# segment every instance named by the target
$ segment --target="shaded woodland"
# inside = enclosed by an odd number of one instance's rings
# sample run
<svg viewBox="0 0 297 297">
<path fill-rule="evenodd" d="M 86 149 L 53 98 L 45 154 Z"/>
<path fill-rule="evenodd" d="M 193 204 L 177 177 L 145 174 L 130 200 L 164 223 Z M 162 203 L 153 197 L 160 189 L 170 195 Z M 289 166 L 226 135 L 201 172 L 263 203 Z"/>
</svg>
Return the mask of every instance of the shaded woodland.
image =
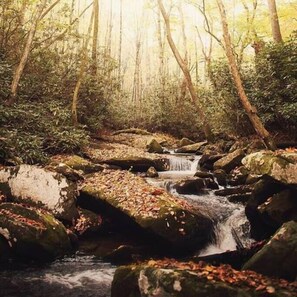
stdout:
<svg viewBox="0 0 297 297">
<path fill-rule="evenodd" d="M 167 132 L 179 137 L 188 137 L 194 140 L 206 138 L 210 140 L 220 137 L 241 137 L 257 134 L 270 148 L 274 148 L 274 142 L 280 139 L 291 140 L 296 136 L 297 109 L 296 86 L 296 1 L 237 0 L 232 3 L 219 1 L 139 1 L 134 3 L 125 1 L 78 1 L 49 1 L 3 0 L 1 5 L 0 52 L 0 114 L 1 128 L 0 159 L 20 158 L 27 163 L 42 163 L 53 153 L 79 151 L 92 135 L 98 136 L 106 130 L 136 127 L 154 131 Z"/>
</svg>

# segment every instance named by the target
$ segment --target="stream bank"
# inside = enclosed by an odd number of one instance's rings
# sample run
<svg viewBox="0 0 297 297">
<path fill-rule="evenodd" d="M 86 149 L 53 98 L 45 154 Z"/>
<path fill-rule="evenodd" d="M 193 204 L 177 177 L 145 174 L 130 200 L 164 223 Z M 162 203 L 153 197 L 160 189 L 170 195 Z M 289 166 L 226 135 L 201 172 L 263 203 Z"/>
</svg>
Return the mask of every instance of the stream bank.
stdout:
<svg viewBox="0 0 297 297">
<path fill-rule="evenodd" d="M 149 154 L 144 152 L 142 142 L 138 147 L 129 149 L 129 145 L 122 143 L 118 144 L 104 141 L 95 144 L 85 152 L 89 159 L 83 159 L 79 157 L 66 156 L 57 156 L 46 170 L 58 172 L 77 184 L 81 194 L 76 197 L 78 209 L 78 216 L 74 215 L 73 220 L 63 220 L 74 248 L 82 248 L 90 254 L 95 252 L 99 257 L 120 263 L 124 259 L 128 262 L 145 259 L 153 256 L 157 258 L 171 255 L 169 247 L 176 246 L 176 251 L 181 251 L 185 254 L 196 257 L 210 255 L 231 250 L 237 250 L 239 242 L 245 247 L 249 247 L 251 240 L 249 235 L 250 227 L 245 214 L 247 207 L 244 201 L 234 203 L 230 202 L 231 196 L 237 195 L 238 200 L 243 197 L 249 201 L 252 196 L 252 187 L 246 185 L 246 181 L 252 178 L 252 174 L 238 168 L 242 161 L 238 163 L 239 155 L 242 160 L 242 150 L 228 154 L 219 148 L 214 153 L 214 146 L 209 146 L 205 143 L 200 146 L 198 154 L 184 155 L 168 154 L 168 150 L 164 150 L 166 154 Z M 123 164 L 132 171 L 146 171 L 156 160 L 163 164 L 157 173 L 160 177 L 153 179 L 146 179 L 150 184 L 145 183 L 142 177 L 143 173 L 133 174 L 122 169 Z M 183 218 L 187 212 L 195 217 L 195 210 L 199 209 L 200 214 L 205 219 L 196 221 L 193 229 L 188 229 L 187 223 Z M 162 228 L 153 228 L 151 218 L 158 217 L 160 213 L 166 214 L 161 224 L 173 233 L 160 233 Z M 117 234 L 126 234 L 119 242 L 111 244 L 109 248 L 104 247 L 102 252 L 99 247 L 106 238 L 111 238 Z M 200 229 L 201 223 L 205 231 L 203 236 L 204 240 L 192 245 L 192 240 Z M 28 203 L 28 200 L 16 199 L 8 195 L 2 199 L 8 203 Z M 92 202 L 86 200 L 85 186 L 91 187 Z M 270 228 L 271 236 L 284 221 L 280 220 Z M 141 222 L 141 216 L 148 216 L 148 221 Z M 254 183 L 261 180 L 261 176 L 253 179 Z M 294 184 L 289 187 L 294 194 Z M 282 183 L 282 190 L 287 189 L 286 185 Z M 164 234 L 171 240 L 166 239 L 164 244 Z M 163 240 L 156 240 L 162 234 Z M 29 207 L 41 207 L 35 204 Z M 141 240 L 139 234 L 145 234 Z M 153 246 L 157 248 L 152 250 L 148 248 Z M 120 136 L 127 141 L 124 134 Z M 178 226 L 173 227 L 177 220 Z M 220 188 L 214 190 L 214 185 Z M 166 210 L 159 212 L 165 206 Z M 162 252 L 158 250 L 163 245 Z M 112 159 L 113 164 L 107 161 Z M 181 210 L 176 210 L 177 205 Z M 9 242 L 14 246 L 14 241 Z M 99 265 L 95 260 L 94 265 Z M 138 238 L 138 242 L 133 239 Z M 220 160 L 221 164 L 216 162 Z"/>
</svg>

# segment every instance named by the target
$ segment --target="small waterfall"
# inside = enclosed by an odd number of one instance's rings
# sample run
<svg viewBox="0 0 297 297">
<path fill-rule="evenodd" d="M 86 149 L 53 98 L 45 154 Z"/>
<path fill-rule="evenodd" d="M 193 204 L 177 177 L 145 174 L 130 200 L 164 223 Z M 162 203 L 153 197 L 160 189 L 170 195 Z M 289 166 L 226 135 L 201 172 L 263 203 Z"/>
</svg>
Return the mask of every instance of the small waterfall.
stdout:
<svg viewBox="0 0 297 297">
<path fill-rule="evenodd" d="M 190 171 L 194 172 L 196 171 L 198 167 L 198 163 L 200 158 L 200 156 L 196 156 L 195 155 L 194 160 L 184 156 L 179 156 L 175 155 L 169 157 L 169 171 Z"/>
</svg>

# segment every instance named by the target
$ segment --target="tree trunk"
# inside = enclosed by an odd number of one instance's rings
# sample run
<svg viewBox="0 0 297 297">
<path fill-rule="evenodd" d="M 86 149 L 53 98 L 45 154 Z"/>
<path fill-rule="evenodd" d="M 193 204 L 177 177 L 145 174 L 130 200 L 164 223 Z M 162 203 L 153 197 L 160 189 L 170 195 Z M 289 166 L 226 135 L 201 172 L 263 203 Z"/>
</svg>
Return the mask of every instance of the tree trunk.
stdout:
<svg viewBox="0 0 297 297">
<path fill-rule="evenodd" d="M 220 12 L 221 18 L 222 26 L 225 45 L 225 51 L 228 59 L 229 65 L 230 70 L 241 102 L 254 128 L 256 132 L 263 140 L 268 148 L 273 150 L 277 149 L 269 133 L 265 128 L 257 114 L 256 107 L 252 106 L 245 92 L 242 81 L 241 76 L 238 69 L 234 52 L 233 53 L 231 38 L 229 32 L 226 14 L 225 8 L 222 0 L 216 0 Z"/>
<path fill-rule="evenodd" d="M 30 51 L 33 41 L 37 28 L 38 24 L 41 19 L 44 10 L 46 6 L 47 0 L 43 0 L 38 6 L 32 20 L 32 24 L 29 30 L 29 31 L 25 46 L 21 59 L 14 73 L 13 80 L 11 86 L 11 90 L 10 97 L 7 103 L 9 105 L 11 105 L 15 103 L 17 96 L 17 92 L 20 79 L 23 73 L 23 71 L 28 59 Z"/>
<path fill-rule="evenodd" d="M 88 30 L 88 34 L 82 48 L 82 60 L 81 62 L 79 71 L 76 85 L 74 90 L 74 94 L 73 94 L 71 111 L 72 115 L 72 121 L 74 126 L 78 126 L 78 121 L 77 106 L 79 93 L 87 67 L 88 63 L 88 47 L 93 24 L 95 11 L 94 12 L 95 7 L 93 5 L 93 12 L 91 17 L 90 24 Z"/>
<path fill-rule="evenodd" d="M 283 41 L 280 28 L 279 22 L 276 5 L 276 1 L 274 0 L 268 0 L 269 11 L 270 15 L 272 31 L 273 38 L 276 43 L 282 43 Z"/>
<path fill-rule="evenodd" d="M 118 77 L 120 84 L 120 90 L 122 87 L 122 77 L 121 79 L 122 71 L 122 44 L 123 26 L 123 0 L 120 0 L 120 26 L 119 39 L 119 43 L 118 60 L 119 65 L 118 68 Z"/>
<path fill-rule="evenodd" d="M 93 75 L 96 75 L 97 73 L 97 67 L 98 45 L 99 27 L 99 0 L 94 0 L 94 23 L 93 36 L 92 55 L 92 71 Z"/>
<path fill-rule="evenodd" d="M 171 49 L 176 59 L 176 60 L 184 75 L 186 80 L 188 89 L 193 103 L 196 106 L 198 114 L 202 123 L 202 125 L 206 139 L 211 142 L 212 140 L 213 142 L 213 135 L 210 127 L 208 123 L 204 112 L 202 108 L 195 90 L 190 73 L 189 69 L 186 62 L 181 56 L 175 44 L 171 34 L 170 23 L 169 17 L 168 16 L 165 10 L 162 0 L 158 0 L 158 4 L 164 20 L 166 28 L 167 35 L 167 39 Z"/>
</svg>

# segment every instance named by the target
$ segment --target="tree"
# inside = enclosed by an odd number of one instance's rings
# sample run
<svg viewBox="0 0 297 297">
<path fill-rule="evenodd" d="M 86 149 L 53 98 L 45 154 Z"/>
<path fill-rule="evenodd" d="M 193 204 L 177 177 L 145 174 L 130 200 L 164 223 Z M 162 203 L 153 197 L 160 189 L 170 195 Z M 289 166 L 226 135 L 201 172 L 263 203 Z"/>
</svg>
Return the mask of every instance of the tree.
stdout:
<svg viewBox="0 0 297 297">
<path fill-rule="evenodd" d="M 47 0 L 42 0 L 37 7 L 35 13 L 33 14 L 31 27 L 30 27 L 29 31 L 24 50 L 21 57 L 20 61 L 14 73 L 13 80 L 11 86 L 11 92 L 10 97 L 8 101 L 8 105 L 12 105 L 16 101 L 18 86 L 19 86 L 19 82 L 23 73 L 24 68 L 27 62 L 29 56 L 33 41 L 39 22 L 61 1 L 59 0 L 54 1 L 47 9 L 46 8 Z"/>
<path fill-rule="evenodd" d="M 77 107 L 78 99 L 80 88 L 83 82 L 84 76 L 87 69 L 88 63 L 88 46 L 91 38 L 90 34 L 91 35 L 94 19 L 95 10 L 95 6 L 93 6 L 93 11 L 90 22 L 87 35 L 84 41 L 84 43 L 82 49 L 82 57 L 80 67 L 78 73 L 77 81 L 75 87 L 72 100 L 72 108 L 71 106 L 72 119 L 73 125 L 76 126 L 78 125 L 78 120 Z"/>
<path fill-rule="evenodd" d="M 278 15 L 277 11 L 276 2 L 275 0 L 268 0 L 268 4 L 270 16 L 272 32 L 273 38 L 276 43 L 282 43 L 283 41 L 279 23 Z"/>
<path fill-rule="evenodd" d="M 216 0 L 219 10 L 221 18 L 222 27 L 225 46 L 225 50 L 226 54 L 229 64 L 230 71 L 232 75 L 239 97 L 243 107 L 245 110 L 252 124 L 254 129 L 258 135 L 262 138 L 268 148 L 274 150 L 276 149 L 276 147 L 269 132 L 265 128 L 261 120 L 257 114 L 256 107 L 252 106 L 246 94 L 244 89 L 243 84 L 240 73 L 238 67 L 236 63 L 236 58 L 232 46 L 231 38 L 229 32 L 227 18 L 225 8 L 222 0 Z"/>
<path fill-rule="evenodd" d="M 92 55 L 92 71 L 95 76 L 97 73 L 97 56 L 98 52 L 97 48 L 98 46 L 99 28 L 99 0 L 94 0 L 94 23 L 93 36 Z"/>
<path fill-rule="evenodd" d="M 213 135 L 210 127 L 208 123 L 204 112 L 201 106 L 201 102 L 200 102 L 193 84 L 190 72 L 186 61 L 182 57 L 177 48 L 171 34 L 171 30 L 169 17 L 166 12 L 163 4 L 162 0 L 158 0 L 158 5 L 162 15 L 165 23 L 167 39 L 170 47 L 174 55 L 176 60 L 184 75 L 191 98 L 193 103 L 196 107 L 201 121 L 205 136 L 208 141 L 213 141 Z"/>
</svg>

